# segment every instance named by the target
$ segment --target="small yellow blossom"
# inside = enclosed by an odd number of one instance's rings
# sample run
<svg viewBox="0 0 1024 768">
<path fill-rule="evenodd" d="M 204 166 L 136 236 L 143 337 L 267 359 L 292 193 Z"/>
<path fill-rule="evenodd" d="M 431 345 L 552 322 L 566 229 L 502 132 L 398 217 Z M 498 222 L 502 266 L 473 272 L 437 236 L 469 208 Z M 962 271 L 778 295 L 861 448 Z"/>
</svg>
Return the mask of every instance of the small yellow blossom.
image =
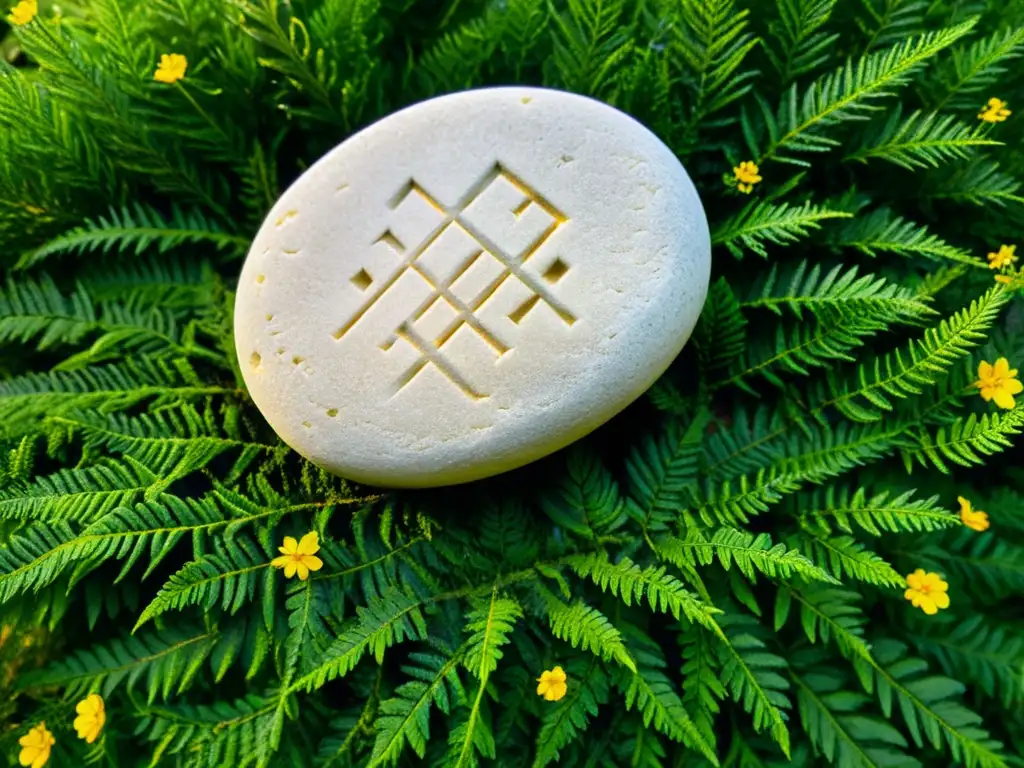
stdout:
<svg viewBox="0 0 1024 768">
<path fill-rule="evenodd" d="M 995 276 L 995 281 L 999 283 L 1008 285 L 1013 282 L 1013 277 L 1010 275 L 1006 275 L 1000 274 Z"/>
<path fill-rule="evenodd" d="M 927 615 L 934 615 L 941 609 L 949 608 L 948 584 L 936 573 L 927 573 L 922 569 L 918 569 L 913 573 L 907 576 L 908 587 L 905 592 L 905 598 L 912 602 L 913 606 L 921 608 Z"/>
<path fill-rule="evenodd" d="M 174 53 L 172 54 L 163 54 L 154 75 L 155 80 L 162 83 L 172 84 L 184 78 L 188 64 L 186 57 L 183 55 Z"/>
<path fill-rule="evenodd" d="M 749 161 L 745 161 L 733 169 L 736 181 L 739 182 L 737 187 L 741 193 L 748 194 L 753 191 L 754 185 L 762 181 L 762 177 L 759 174 L 759 167 L 753 162 Z"/>
<path fill-rule="evenodd" d="M 284 569 L 285 578 L 292 578 L 297 572 L 300 580 L 307 580 L 310 571 L 319 571 L 323 565 L 322 560 L 314 555 L 319 551 L 318 535 L 315 531 L 306 534 L 298 543 L 293 537 L 285 537 L 283 546 L 278 549 L 283 555 L 274 559 L 271 564 L 275 567 Z"/>
<path fill-rule="evenodd" d="M 983 532 L 989 528 L 990 524 L 988 516 L 984 511 L 973 509 L 970 501 L 961 496 L 958 500 L 961 506 L 960 513 L 961 520 L 965 526 L 979 532 Z"/>
<path fill-rule="evenodd" d="M 97 694 L 91 694 L 76 705 L 76 713 L 78 714 L 73 723 L 79 739 L 85 739 L 87 743 L 92 744 L 98 737 L 105 723 L 106 717 L 104 700 Z"/>
<path fill-rule="evenodd" d="M 1005 121 L 1012 113 L 1010 110 L 1006 109 L 1007 103 L 997 98 L 991 98 L 986 105 L 978 115 L 978 118 L 983 121 L 993 123 Z"/>
<path fill-rule="evenodd" d="M 24 736 L 19 739 L 19 744 L 22 748 L 19 755 L 19 765 L 31 768 L 42 768 L 49 759 L 52 746 L 56 743 L 52 733 L 47 729 L 44 721 L 35 726 Z"/>
<path fill-rule="evenodd" d="M 16 26 L 22 26 L 27 24 L 35 18 L 38 12 L 38 5 L 37 0 L 23 0 L 13 7 L 10 14 L 7 19 L 10 23 Z"/>
<path fill-rule="evenodd" d="M 538 678 L 537 695 L 542 696 L 548 701 L 557 701 L 564 697 L 567 691 L 566 674 L 560 666 L 555 666 L 552 670 L 543 672 L 540 678 Z"/>
<path fill-rule="evenodd" d="M 1014 395 L 1024 392 L 1024 386 L 1017 379 L 1018 369 L 1010 369 L 1007 358 L 999 358 L 994 365 L 984 361 L 979 363 L 978 372 L 979 380 L 972 385 L 980 389 L 980 394 L 986 402 L 994 400 L 997 406 L 1003 409 L 1012 409 L 1015 405 Z"/>
<path fill-rule="evenodd" d="M 997 253 L 989 253 L 987 257 L 989 262 L 990 269 L 999 269 L 1011 265 L 1017 261 L 1015 245 L 1002 245 Z"/>
</svg>

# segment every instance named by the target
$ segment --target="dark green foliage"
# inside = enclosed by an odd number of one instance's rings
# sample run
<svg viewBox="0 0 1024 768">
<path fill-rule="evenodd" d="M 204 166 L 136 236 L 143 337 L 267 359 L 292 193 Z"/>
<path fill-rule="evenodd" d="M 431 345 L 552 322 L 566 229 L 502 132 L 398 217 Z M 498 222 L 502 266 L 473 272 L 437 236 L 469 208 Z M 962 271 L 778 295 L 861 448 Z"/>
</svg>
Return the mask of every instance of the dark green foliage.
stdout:
<svg viewBox="0 0 1024 768">
<path fill-rule="evenodd" d="M 1018 264 L 993 271 L 985 257 L 1024 232 L 1024 4 L 1019 0 L 466 0 L 415 3 L 404 0 L 72 0 L 15 29 L 0 21 L 0 259 L 0 726 L 2 762 L 17 764 L 20 736 L 43 719 L 58 740 L 48 765 L 201 768 L 437 766 L 693 768 L 1008 768 L 1024 762 L 1024 615 L 1024 475 L 1014 469 L 1024 405 L 1002 411 L 974 386 L 980 360 L 1024 368 Z M 361 487 L 322 472 L 278 440 L 245 391 L 232 338 L 233 287 L 251 238 L 284 188 L 331 147 L 386 114 L 443 92 L 512 82 L 571 90 L 609 102 L 649 126 L 685 164 L 707 211 L 715 258 L 706 305 L 686 350 L 644 399 L 594 435 L 531 467 L 465 488 L 404 493 Z M 285 539 L 316 531 L 323 568 L 292 580 L 270 564 Z M 946 580 L 951 606 L 929 616 L 906 600 L 907 575 L 921 568 Z M 94 746 L 74 737 L 74 704 L 91 691 L 104 695 L 108 721 Z M 173 86 L 152 79 L 160 54 L 187 55 L 187 75 Z M 538 677 L 558 666 L 567 674 L 564 698 L 537 696 Z M 957 496 L 990 515 L 985 533 L 962 525 Z M 1009 120 L 992 124 L 977 117 L 990 97 L 1008 101 Z M 755 161 L 763 181 L 740 191 L 733 168 Z"/>
</svg>

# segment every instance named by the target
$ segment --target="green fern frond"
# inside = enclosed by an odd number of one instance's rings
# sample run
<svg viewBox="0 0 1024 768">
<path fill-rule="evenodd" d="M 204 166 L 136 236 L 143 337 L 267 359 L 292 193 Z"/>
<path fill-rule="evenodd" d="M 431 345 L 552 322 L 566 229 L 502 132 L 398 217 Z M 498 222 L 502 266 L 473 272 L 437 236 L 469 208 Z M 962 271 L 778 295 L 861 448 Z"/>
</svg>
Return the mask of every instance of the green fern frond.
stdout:
<svg viewBox="0 0 1024 768">
<path fill-rule="evenodd" d="M 697 528 L 688 529 L 684 540 L 666 534 L 656 541 L 657 552 L 667 560 L 680 569 L 696 569 L 700 566 L 706 566 L 716 561 L 728 571 L 733 565 L 751 581 L 755 581 L 758 571 L 771 579 L 788 579 L 796 575 L 812 580 L 835 582 L 830 575 L 810 561 L 798 549 L 789 549 L 783 544 L 773 544 L 768 534 L 754 534 L 726 527 L 718 528 L 709 538 Z"/>
<path fill-rule="evenodd" d="M 868 14 L 868 18 L 856 17 L 856 23 L 863 33 L 868 36 L 866 50 L 900 40 L 920 31 L 924 27 L 925 13 L 928 7 L 926 0 L 861 0 L 861 6 Z"/>
<path fill-rule="evenodd" d="M 714 766 L 719 766 L 713 742 L 709 741 L 690 718 L 677 692 L 676 687 L 664 672 L 666 664 L 659 648 L 648 641 L 640 643 L 639 638 L 635 650 L 638 668 L 630 674 L 620 673 L 616 680 L 616 685 L 623 693 L 627 710 L 635 709 L 642 715 L 644 727 L 652 727 L 671 739 L 699 752 Z"/>
<path fill-rule="evenodd" d="M 725 245 L 736 258 L 742 258 L 744 247 L 767 259 L 768 253 L 766 245 L 787 246 L 806 238 L 810 232 L 821 228 L 821 222 L 833 219 L 851 218 L 851 214 L 806 202 L 799 206 L 786 203 L 775 204 L 765 201 L 751 201 L 743 210 L 714 227 L 712 231 L 712 245 Z"/>
<path fill-rule="evenodd" d="M 229 545 L 214 544 L 214 551 L 186 565 L 172 576 L 143 611 L 133 631 L 137 631 L 142 625 L 170 610 L 182 610 L 189 606 L 197 605 L 205 614 L 219 605 L 225 613 L 232 615 L 253 600 L 257 584 L 268 571 L 271 558 L 244 536 L 233 537 Z"/>
<path fill-rule="evenodd" d="M 131 206 L 118 209 L 111 208 L 107 216 L 95 220 L 87 219 L 82 226 L 72 229 L 42 246 L 23 255 L 18 263 L 19 268 L 29 268 L 55 255 L 71 253 L 84 254 L 88 252 L 105 253 L 132 253 L 137 256 L 150 247 L 161 253 L 182 245 L 208 244 L 212 250 L 222 251 L 232 256 L 240 255 L 249 245 L 249 238 L 226 232 L 207 218 L 199 208 L 184 210 L 176 206 L 172 208 L 169 217 L 142 203 L 135 203 Z"/>
<path fill-rule="evenodd" d="M 308 691 L 321 687 L 330 681 L 347 675 L 367 653 L 372 653 L 380 664 L 388 648 L 407 639 L 424 640 L 428 634 L 422 611 L 423 601 L 402 590 L 396 588 L 387 591 L 369 606 L 357 608 L 357 615 L 325 652 L 323 660 L 317 666 L 294 681 L 290 686 L 289 691 L 304 690 Z"/>
<path fill-rule="evenodd" d="M 956 116 L 916 111 L 901 122 L 902 116 L 900 110 L 895 110 L 878 135 L 867 138 L 859 149 L 848 155 L 845 159 L 865 163 L 873 159 L 884 160 L 910 170 L 929 167 L 936 168 L 945 163 L 969 158 L 977 147 L 998 146 L 1004 144 L 989 137 L 986 129 L 981 125 L 970 125 L 962 122 Z"/>
<path fill-rule="evenodd" d="M 841 589 L 814 585 L 798 588 L 784 584 L 777 594 L 774 615 L 774 624 L 777 632 L 787 622 L 791 607 L 795 601 L 800 607 L 800 622 L 806 636 L 811 643 L 834 641 L 845 657 L 852 659 L 872 659 L 869 650 L 863 638 L 863 628 L 868 619 L 857 604 L 861 597 L 856 593 Z"/>
<path fill-rule="evenodd" d="M 809 531 L 798 539 L 803 542 L 812 560 L 827 572 L 841 580 L 844 576 L 863 582 L 881 586 L 904 588 L 906 580 L 893 569 L 891 565 L 878 555 L 866 549 L 864 545 L 850 536 L 829 537 Z"/>
<path fill-rule="evenodd" d="M 663 530 L 691 500 L 691 491 L 696 485 L 700 446 L 709 417 L 706 411 L 696 413 L 685 429 L 681 419 L 668 419 L 662 434 L 648 437 L 627 456 L 627 463 L 629 499 L 627 509 L 630 516 L 641 523 L 645 530 Z"/>
<path fill-rule="evenodd" d="M 765 46 L 766 54 L 780 75 L 782 85 L 788 85 L 793 79 L 816 69 L 830 59 L 830 50 L 839 37 L 837 33 L 827 33 L 818 31 L 828 22 L 837 0 L 777 0 L 776 5 L 781 18 L 770 25 L 780 48 L 777 54 L 769 44 Z"/>
<path fill-rule="evenodd" d="M 685 64 L 683 78 L 693 91 L 690 121 L 691 125 L 724 108 L 746 94 L 752 87 L 751 79 L 757 75 L 755 70 L 741 70 L 747 56 L 760 42 L 747 31 L 749 10 L 736 8 L 733 0 L 684 0 L 673 7 L 676 15 L 673 19 L 673 47 Z"/>
<path fill-rule="evenodd" d="M 107 697 L 123 682 L 130 691 L 141 680 L 145 679 L 147 700 L 152 703 L 158 697 L 165 699 L 189 689 L 218 642 L 219 633 L 215 630 L 180 625 L 176 628 L 152 630 L 128 637 L 114 639 L 103 645 L 76 652 L 64 659 L 26 677 L 25 685 L 66 687 L 70 698 L 98 689 Z"/>
<path fill-rule="evenodd" d="M 1007 412 L 1001 413 L 971 414 L 965 418 L 959 418 L 949 425 L 940 427 L 932 434 L 923 430 L 915 435 L 919 445 L 903 452 L 908 471 L 916 462 L 926 467 L 930 465 L 949 475 L 951 464 L 968 467 L 983 464 L 986 457 L 994 455 L 1012 447 L 1011 437 L 1020 434 L 1024 425 L 1024 403 Z"/>
<path fill-rule="evenodd" d="M 1024 588 L 1024 547 L 991 532 L 980 533 L 962 527 L 959 531 L 948 532 L 930 540 L 928 544 L 917 550 L 916 555 L 934 565 L 934 570 L 951 575 L 965 585 L 972 584 L 985 585 L 985 592 L 979 591 L 975 599 L 992 600 L 999 596 L 1009 596 Z"/>
<path fill-rule="evenodd" d="M 545 602 L 545 608 L 553 635 L 578 649 L 592 653 L 605 661 L 615 660 L 635 674 L 636 666 L 627 649 L 618 630 L 601 611 L 580 601 L 567 605 L 556 597 L 550 595 Z"/>
<path fill-rule="evenodd" d="M 895 216 L 887 208 L 879 208 L 868 213 L 859 215 L 856 219 L 833 231 L 828 238 L 832 246 L 854 248 L 868 256 L 875 257 L 882 253 L 894 253 L 905 257 L 920 256 L 933 261 L 950 261 L 973 268 L 988 269 L 988 265 L 965 250 L 952 245 L 929 231 L 927 227 L 918 225 L 901 217 Z"/>
<path fill-rule="evenodd" d="M 745 347 L 747 322 L 741 311 L 741 305 L 725 278 L 720 278 L 710 286 L 706 300 L 691 341 L 696 348 L 702 373 L 702 380 L 714 379 L 720 371 L 727 369 L 734 360 L 739 357 Z"/>
<path fill-rule="evenodd" d="M 714 635 L 721 668 L 721 682 L 735 702 L 742 704 L 744 710 L 752 716 L 755 730 L 761 732 L 767 728 L 788 758 L 790 751 L 790 734 L 786 724 L 787 716 L 784 711 L 792 706 L 786 694 L 790 683 L 778 672 L 788 667 L 785 660 L 769 651 L 765 642 L 760 637 L 764 629 L 752 618 L 742 614 L 730 612 L 720 617 Z"/>
<path fill-rule="evenodd" d="M 541 718 L 541 726 L 537 739 L 534 755 L 533 768 L 542 768 L 559 759 L 562 750 L 584 732 L 593 717 L 597 716 L 599 707 L 607 703 L 609 698 L 609 681 L 596 658 L 588 664 L 570 663 L 566 670 L 570 681 L 566 695 L 554 706 L 546 708 Z"/>
<path fill-rule="evenodd" d="M 620 19 L 625 12 L 624 0 L 568 0 L 566 13 L 553 15 L 554 24 L 561 33 L 556 37 L 553 64 L 559 75 L 559 79 L 566 89 L 590 95 L 599 95 L 606 91 L 614 79 L 615 72 L 632 48 L 623 32 Z"/>
<path fill-rule="evenodd" d="M 450 714 L 454 703 L 465 703 L 466 693 L 457 672 L 464 655 L 464 648 L 451 655 L 443 655 L 433 652 L 417 652 L 410 654 L 410 663 L 402 666 L 402 671 L 411 678 L 396 689 L 392 697 L 381 702 L 379 719 L 375 722 L 376 736 L 369 766 L 397 765 L 407 744 L 421 759 L 425 756 L 427 743 L 430 737 L 430 711 L 433 706 L 446 715 Z"/>
<path fill-rule="evenodd" d="M 937 626 L 931 621 L 909 636 L 921 653 L 936 659 L 947 675 L 953 676 L 957 679 L 969 680 L 989 697 L 1001 701 L 1003 708 L 1012 709 L 1024 696 L 1024 667 L 1020 664 L 1024 654 L 1024 640 L 1014 626 L 998 623 L 984 614 L 971 614 Z"/>
<path fill-rule="evenodd" d="M 726 689 L 719 679 L 717 662 L 712 634 L 700 625 L 691 625 L 682 629 L 679 638 L 683 663 L 681 670 L 683 682 L 682 704 L 705 741 L 714 748 L 716 744 L 714 729 L 715 720 L 721 709 L 721 702 L 726 696 Z"/>
<path fill-rule="evenodd" d="M 645 598 L 653 610 L 671 614 L 676 619 L 684 617 L 689 621 L 711 628 L 715 626 L 714 615 L 720 612 L 715 607 L 701 602 L 697 597 L 685 590 L 682 584 L 663 567 L 650 566 L 644 570 L 626 557 L 613 564 L 602 555 L 592 554 L 572 556 L 568 561 L 569 566 L 581 577 L 590 579 L 603 590 L 620 599 L 627 607 L 635 603 L 642 604 Z"/>
<path fill-rule="evenodd" d="M 594 454 L 582 448 L 575 448 L 568 453 L 566 472 L 557 489 L 541 498 L 541 506 L 550 518 L 557 524 L 571 531 L 590 538 L 610 533 L 620 527 L 626 520 L 624 509 L 625 502 L 620 495 L 618 485 L 612 475 L 607 471 Z"/>
<path fill-rule="evenodd" d="M 824 489 L 818 489 L 801 498 L 797 498 L 792 510 L 830 535 L 833 525 L 842 531 L 853 534 L 853 523 L 874 536 L 882 536 L 884 532 L 892 533 L 915 532 L 930 532 L 961 525 L 959 516 L 937 506 L 938 496 L 913 500 L 914 490 L 895 495 L 885 490 L 869 497 L 864 487 L 858 487 L 852 493 L 849 487 L 829 486 Z"/>
<path fill-rule="evenodd" d="M 209 384 L 201 381 L 189 363 L 182 359 L 169 360 L 140 357 L 125 362 L 84 368 L 79 370 L 29 374 L 0 381 L 0 421 L 8 435 L 21 434 L 34 428 L 42 417 L 63 415 L 75 410 L 97 409 L 103 413 L 124 410 L 147 400 L 153 408 L 189 401 L 212 395 L 233 393 L 233 388 Z"/>
<path fill-rule="evenodd" d="M 786 92 L 775 118 L 766 113 L 769 139 L 763 151 L 759 153 L 759 164 L 770 158 L 807 167 L 810 162 L 790 156 L 792 153 L 829 151 L 840 143 L 827 135 L 827 130 L 850 120 L 861 120 L 879 108 L 874 102 L 892 95 L 895 89 L 906 84 L 929 60 L 972 30 L 977 20 L 971 19 L 953 27 L 925 33 L 881 51 L 863 56 L 855 62 L 851 60 L 834 72 L 820 78 L 810 85 L 801 100 L 795 85 Z"/>
<path fill-rule="evenodd" d="M 157 495 L 156 489 L 163 486 L 162 476 L 171 469 L 166 466 L 149 467 L 129 456 L 118 458 L 107 458 L 90 467 L 57 470 L 54 474 L 37 476 L 31 483 L 18 484 L 0 490 L 0 519 L 30 519 L 38 521 L 72 521 L 91 523 L 119 506 L 130 506 L 144 497 Z"/>
<path fill-rule="evenodd" d="M 1024 27 L 1008 27 L 975 41 L 968 46 L 958 46 L 953 49 L 947 62 L 943 62 L 937 70 L 937 84 L 933 96 L 937 100 L 936 111 L 945 107 L 957 109 L 980 109 L 986 100 L 984 96 L 1008 71 L 1007 63 L 1024 56 Z"/>
<path fill-rule="evenodd" d="M 803 727 L 815 749 L 821 752 L 835 768 L 918 768 L 922 763 L 903 752 L 910 745 L 897 728 L 866 710 L 871 699 L 862 693 L 849 690 L 847 678 L 818 654 L 813 656 L 805 651 L 796 658 L 790 668 L 790 677 L 794 684 L 797 706 Z"/>
<path fill-rule="evenodd" d="M 938 327 L 927 330 L 922 338 L 910 342 L 904 351 L 898 350 L 859 365 L 856 381 L 832 379 L 830 386 L 831 398 L 819 406 L 818 410 L 833 406 L 848 418 L 865 422 L 877 420 L 894 407 L 890 398 L 904 398 L 921 394 L 925 387 L 933 385 L 946 374 L 954 363 L 966 355 L 982 339 L 1011 295 L 997 285 L 975 300 L 966 308 L 943 320 Z"/>
<path fill-rule="evenodd" d="M 872 645 L 875 663 L 867 672 L 868 662 L 858 661 L 862 680 L 872 679 L 885 718 L 892 719 L 893 699 L 898 703 L 900 712 L 915 743 L 920 749 L 923 745 L 922 733 L 931 745 L 937 749 L 945 745 L 953 758 L 972 768 L 1006 768 L 1006 763 L 999 753 L 1001 745 L 990 738 L 988 733 L 979 726 L 982 718 L 955 700 L 964 690 L 964 685 L 951 679 L 935 675 L 925 676 L 928 670 L 927 663 L 907 657 L 906 645 L 892 640 L 881 640 Z"/>
<path fill-rule="evenodd" d="M 940 184 L 928 189 L 925 194 L 936 199 L 944 199 L 959 203 L 966 202 L 981 207 L 993 205 L 1001 209 L 1011 204 L 1024 205 L 1024 197 L 1020 194 L 1022 182 L 1000 170 L 1000 164 L 989 160 L 979 160 L 952 175 Z"/>
<path fill-rule="evenodd" d="M 844 270 L 843 265 L 837 265 L 824 274 L 821 265 L 816 264 L 808 270 L 808 261 L 802 261 L 791 271 L 787 271 L 780 280 L 778 266 L 774 264 L 765 277 L 752 288 L 748 297 L 741 305 L 744 309 L 764 308 L 780 316 L 786 308 L 798 318 L 803 318 L 804 311 L 816 316 L 830 317 L 833 311 L 846 316 L 868 315 L 883 323 L 906 323 L 921 319 L 935 313 L 909 289 L 887 281 L 876 275 L 869 274 L 858 277 L 858 267 Z"/>
</svg>

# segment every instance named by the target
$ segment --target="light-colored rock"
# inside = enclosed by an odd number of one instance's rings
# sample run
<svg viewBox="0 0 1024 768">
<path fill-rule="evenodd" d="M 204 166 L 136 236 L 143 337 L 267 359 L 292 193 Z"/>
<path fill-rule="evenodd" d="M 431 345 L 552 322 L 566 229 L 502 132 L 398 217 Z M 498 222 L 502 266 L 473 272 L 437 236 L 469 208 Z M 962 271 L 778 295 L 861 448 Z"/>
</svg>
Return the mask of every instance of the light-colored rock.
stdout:
<svg viewBox="0 0 1024 768">
<path fill-rule="evenodd" d="M 705 214 L 689 177 L 671 151 L 643 126 L 608 105 L 564 92 L 527 88 L 495 88 L 444 96 L 403 110 L 353 136 L 313 165 L 278 201 L 256 237 L 240 276 L 235 313 L 235 338 L 242 371 L 255 404 L 285 442 L 317 464 L 344 477 L 377 485 L 409 487 L 447 485 L 501 473 L 555 451 L 598 427 L 645 391 L 679 353 L 697 320 L 709 281 L 710 243 Z"/>
</svg>

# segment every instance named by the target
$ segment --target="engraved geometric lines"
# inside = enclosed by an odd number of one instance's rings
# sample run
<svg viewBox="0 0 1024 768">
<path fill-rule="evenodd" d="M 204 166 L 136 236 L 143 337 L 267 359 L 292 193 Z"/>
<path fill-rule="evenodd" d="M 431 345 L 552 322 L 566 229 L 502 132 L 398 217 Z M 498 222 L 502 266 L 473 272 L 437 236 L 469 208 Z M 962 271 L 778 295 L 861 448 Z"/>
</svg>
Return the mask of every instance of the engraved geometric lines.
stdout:
<svg viewBox="0 0 1024 768">
<path fill-rule="evenodd" d="M 454 206 L 446 206 L 411 178 L 388 203 L 394 212 L 393 223 L 375 242 L 384 244 L 396 257 L 391 273 L 378 279 L 362 267 L 349 280 L 368 297 L 361 306 L 333 335 L 340 341 L 408 272 L 418 275 L 429 287 L 429 294 L 378 346 L 387 352 L 399 339 L 413 347 L 418 357 L 395 382 L 395 392 L 400 391 L 430 364 L 472 400 L 486 397 L 445 352 L 445 346 L 463 326 L 470 328 L 499 358 L 511 349 L 498 333 L 486 326 L 477 313 L 507 280 L 518 281 L 531 295 L 507 316 L 518 325 L 538 303 L 545 303 L 569 326 L 576 322 L 576 317 L 550 289 L 564 277 L 571 267 L 558 256 L 537 277 L 522 266 L 540 250 L 557 229 L 569 219 L 536 190 L 498 163 L 471 186 Z"/>
</svg>

